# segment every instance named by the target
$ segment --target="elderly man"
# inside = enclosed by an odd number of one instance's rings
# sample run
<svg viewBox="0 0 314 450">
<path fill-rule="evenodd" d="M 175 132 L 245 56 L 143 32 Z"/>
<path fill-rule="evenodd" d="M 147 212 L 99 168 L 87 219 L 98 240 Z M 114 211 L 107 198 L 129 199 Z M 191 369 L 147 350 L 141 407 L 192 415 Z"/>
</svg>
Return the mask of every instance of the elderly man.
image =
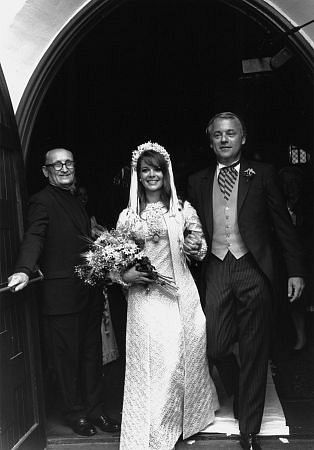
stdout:
<svg viewBox="0 0 314 450">
<path fill-rule="evenodd" d="M 83 238 L 91 235 L 89 219 L 82 203 L 73 193 L 75 174 L 75 161 L 71 152 L 63 148 L 55 148 L 47 152 L 42 170 L 49 183 L 43 190 L 31 197 L 28 214 L 28 225 L 20 250 L 14 273 L 8 280 L 12 291 L 19 291 L 27 285 L 31 273 L 38 263 L 44 275 L 41 288 L 40 305 L 42 313 L 43 334 L 45 353 L 49 360 L 49 365 L 54 371 L 60 393 L 62 408 L 65 420 L 75 433 L 85 436 L 93 436 L 96 432 L 95 426 L 106 432 L 114 432 L 119 430 L 119 426 L 103 414 L 102 402 L 101 318 L 103 305 L 102 299 L 97 290 L 83 284 L 74 274 L 74 267 L 80 263 L 81 254 L 86 244 Z"/>
<path fill-rule="evenodd" d="M 304 284 L 302 276 L 305 272 L 303 265 L 302 251 L 289 217 L 285 203 L 278 187 L 274 169 L 270 165 L 245 159 L 242 155 L 242 149 L 246 139 L 246 132 L 244 124 L 238 116 L 231 112 L 224 112 L 216 115 L 210 120 L 206 130 L 210 141 L 210 145 L 216 156 L 217 164 L 191 176 L 189 180 L 189 195 L 192 205 L 196 208 L 202 223 L 209 251 L 203 266 L 203 302 L 207 319 L 207 345 L 209 358 L 217 367 L 227 392 L 235 395 L 234 408 L 235 416 L 239 419 L 240 443 L 243 449 L 252 449 L 257 450 L 261 448 L 256 436 L 260 430 L 264 406 L 272 313 L 272 285 L 274 281 L 274 261 L 272 253 L 273 230 L 275 231 L 282 247 L 288 274 L 288 292 L 291 302 L 300 297 Z M 232 352 L 236 340 L 239 344 L 240 369 Z"/>
</svg>

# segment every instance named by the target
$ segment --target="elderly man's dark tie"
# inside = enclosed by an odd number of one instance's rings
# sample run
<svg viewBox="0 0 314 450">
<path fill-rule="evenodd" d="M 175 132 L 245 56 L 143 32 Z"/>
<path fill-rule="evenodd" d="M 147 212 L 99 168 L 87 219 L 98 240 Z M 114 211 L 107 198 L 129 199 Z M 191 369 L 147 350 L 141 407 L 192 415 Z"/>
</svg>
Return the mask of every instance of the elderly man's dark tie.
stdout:
<svg viewBox="0 0 314 450">
<path fill-rule="evenodd" d="M 225 199 L 228 200 L 230 196 L 238 175 L 238 173 L 234 166 L 238 164 L 238 163 L 233 164 L 233 165 L 221 168 L 219 172 L 218 179 L 218 183 L 221 191 Z"/>
</svg>

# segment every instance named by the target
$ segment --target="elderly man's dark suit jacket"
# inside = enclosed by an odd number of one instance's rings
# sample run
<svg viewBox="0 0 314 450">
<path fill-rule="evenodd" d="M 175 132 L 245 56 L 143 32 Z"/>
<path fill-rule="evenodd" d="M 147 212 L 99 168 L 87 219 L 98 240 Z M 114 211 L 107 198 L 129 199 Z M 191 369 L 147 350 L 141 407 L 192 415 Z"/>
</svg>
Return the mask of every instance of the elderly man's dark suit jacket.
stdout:
<svg viewBox="0 0 314 450">
<path fill-rule="evenodd" d="M 272 249 L 273 233 L 274 230 L 280 242 L 286 264 L 288 276 L 304 276 L 305 272 L 303 265 L 302 251 L 288 213 L 285 202 L 276 182 L 276 174 L 273 166 L 263 163 L 246 160 L 242 158 L 240 168 L 238 192 L 238 224 L 241 236 L 248 249 L 263 272 L 272 283 L 274 279 L 274 262 Z M 213 213 L 212 200 L 213 178 L 215 174 L 216 165 L 190 176 L 188 189 L 190 202 L 196 208 L 201 220 L 210 253 L 213 230 Z M 253 173 L 247 169 L 253 169 Z"/>
<path fill-rule="evenodd" d="M 74 273 L 75 266 L 81 263 L 81 254 L 86 248 L 86 237 L 90 237 L 90 221 L 80 200 L 68 191 L 50 185 L 30 198 L 28 224 L 21 248 L 15 271 L 29 274 L 37 263 L 44 274 L 39 301 L 43 313 L 42 328 L 45 351 L 46 367 L 55 372 L 61 396 L 61 408 L 67 420 L 71 422 L 83 417 L 97 417 L 102 414 L 102 391 L 103 387 L 101 369 L 101 321 L 103 298 L 97 290 L 83 283 Z"/>
<path fill-rule="evenodd" d="M 74 273 L 74 267 L 81 262 L 81 254 L 86 246 L 86 236 L 90 236 L 90 222 L 82 203 L 68 191 L 49 185 L 41 191 L 31 197 L 28 214 L 28 224 L 15 269 L 16 272 L 25 272 L 29 275 L 37 263 L 45 276 L 42 285 L 41 307 L 44 314 L 65 314 L 79 312 L 87 305 L 89 288 L 82 283 Z"/>
</svg>

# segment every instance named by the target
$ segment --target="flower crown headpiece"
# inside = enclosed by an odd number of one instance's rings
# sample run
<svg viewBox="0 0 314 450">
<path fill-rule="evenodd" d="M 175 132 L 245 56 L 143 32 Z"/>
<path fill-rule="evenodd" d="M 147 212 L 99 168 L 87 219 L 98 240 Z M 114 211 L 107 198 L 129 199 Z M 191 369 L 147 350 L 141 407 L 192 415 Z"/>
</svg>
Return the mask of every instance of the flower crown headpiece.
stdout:
<svg viewBox="0 0 314 450">
<path fill-rule="evenodd" d="M 134 168 L 136 168 L 139 157 L 145 152 L 151 150 L 155 151 L 163 156 L 168 166 L 169 166 L 170 162 L 170 157 L 166 149 L 157 143 L 153 143 L 149 141 L 137 147 L 137 149 L 132 152 L 132 156 L 131 165 Z"/>
</svg>

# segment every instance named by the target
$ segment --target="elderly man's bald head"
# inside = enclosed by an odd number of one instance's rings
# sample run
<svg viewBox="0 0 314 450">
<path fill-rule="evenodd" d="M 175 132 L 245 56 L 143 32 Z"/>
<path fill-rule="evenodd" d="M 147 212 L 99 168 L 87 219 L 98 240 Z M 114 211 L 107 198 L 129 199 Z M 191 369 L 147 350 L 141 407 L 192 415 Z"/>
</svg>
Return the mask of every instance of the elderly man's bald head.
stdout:
<svg viewBox="0 0 314 450">
<path fill-rule="evenodd" d="M 59 156 L 61 152 L 63 156 L 65 154 L 67 154 L 67 159 L 73 160 L 73 155 L 71 151 L 61 147 L 55 147 L 57 148 L 50 149 L 50 150 L 46 152 L 44 160 L 45 160 L 45 164 L 51 164 L 51 163 L 55 158 L 57 154 L 57 160 L 59 160 Z"/>
</svg>

